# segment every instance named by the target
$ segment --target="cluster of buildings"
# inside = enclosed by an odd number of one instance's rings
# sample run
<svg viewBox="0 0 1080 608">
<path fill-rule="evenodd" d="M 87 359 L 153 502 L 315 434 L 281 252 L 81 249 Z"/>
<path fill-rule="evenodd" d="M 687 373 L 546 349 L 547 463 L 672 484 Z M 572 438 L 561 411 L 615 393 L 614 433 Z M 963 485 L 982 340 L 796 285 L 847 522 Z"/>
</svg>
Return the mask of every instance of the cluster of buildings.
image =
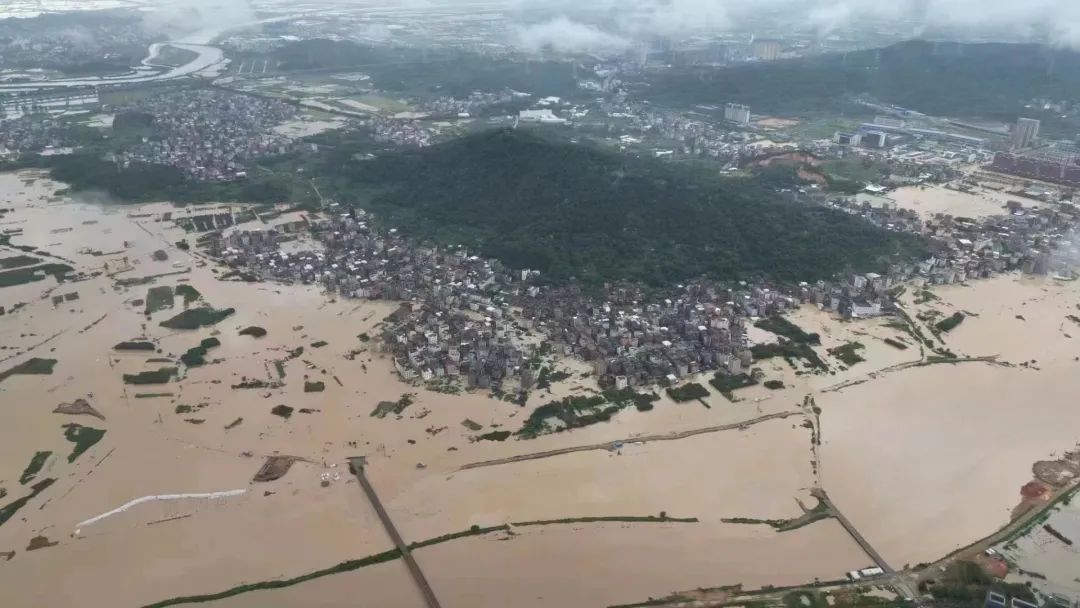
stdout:
<svg viewBox="0 0 1080 608">
<path fill-rule="evenodd" d="M 509 89 L 496 92 L 476 91 L 471 93 L 468 97 L 461 99 L 450 97 L 440 97 L 424 102 L 420 107 L 426 112 L 434 116 L 441 116 L 467 118 L 488 113 L 493 107 L 507 106 L 531 97 L 531 95 L 514 91 Z"/>
<path fill-rule="evenodd" d="M 790 309 L 792 300 L 768 289 L 745 289 L 737 291 L 708 283 L 697 283 L 685 287 L 663 299 L 650 299 L 634 286 L 622 286 L 611 289 L 602 301 L 588 296 L 575 287 L 544 289 L 533 287 L 526 289 L 520 299 L 524 316 L 563 350 L 563 354 L 580 358 L 591 364 L 602 386 L 620 388 L 655 385 L 705 371 L 722 370 L 733 375 L 748 371 L 753 359 L 748 348 L 745 330 L 749 317 Z"/>
<path fill-rule="evenodd" d="M 855 131 L 839 131 L 834 134 L 833 141 L 839 145 L 881 150 L 899 145 L 928 140 L 951 146 L 972 149 L 987 149 L 991 141 L 984 137 L 971 136 L 966 134 L 914 126 L 902 118 L 886 115 L 875 117 L 874 121 L 862 123 Z"/>
<path fill-rule="evenodd" d="M 510 392 L 529 389 L 536 380 L 535 370 L 525 362 L 536 351 L 536 344 L 524 345 L 505 295 L 513 283 L 510 271 L 497 261 L 480 258 L 461 248 L 445 249 L 418 246 L 393 230 L 375 230 L 368 214 L 356 209 L 324 218 L 310 215 L 266 229 L 253 230 L 243 223 L 226 232 L 210 246 L 210 253 L 263 279 L 318 284 L 345 297 L 406 301 L 385 327 L 380 347 L 392 354 L 398 371 L 404 380 L 444 381 L 466 387 L 488 388 Z M 280 245 L 299 234 L 310 235 L 316 239 L 305 248 L 289 254 Z"/>
<path fill-rule="evenodd" d="M 1041 142 L 1038 137 L 1041 122 L 1034 119 L 1020 118 L 1012 129 L 1009 150 L 996 153 L 990 166 L 994 171 L 1028 179 L 1033 179 L 1073 187 L 1080 187 L 1080 147 L 1070 142 Z"/>
<path fill-rule="evenodd" d="M 117 161 L 123 164 L 137 162 L 172 166 L 199 180 L 224 181 L 245 177 L 249 164 L 257 158 L 285 153 L 291 149 L 292 139 L 274 131 L 274 127 L 295 117 L 298 112 L 294 106 L 280 101 L 203 89 L 171 91 L 137 100 L 116 109 L 117 113 L 142 113 L 152 117 L 150 128 L 154 137 L 142 137 L 140 142 L 116 154 Z"/>
<path fill-rule="evenodd" d="M 936 246 L 931 257 L 921 262 L 895 265 L 883 279 L 880 287 L 886 290 L 901 283 L 909 283 L 916 286 L 949 284 L 990 277 L 1006 272 L 1018 270 L 1033 274 L 1055 274 L 1068 278 L 1080 257 L 1080 251 L 1071 236 L 1080 226 L 1080 211 L 1066 207 L 1044 207 L 1016 200 L 1008 201 L 1003 214 L 990 216 L 978 220 L 940 215 L 924 223 L 913 211 L 887 206 L 875 206 L 856 197 L 835 200 L 831 205 L 889 230 L 922 234 L 932 239 Z M 832 304 L 827 300 L 813 300 L 836 310 L 840 303 Z"/>
<path fill-rule="evenodd" d="M 590 362 L 602 386 L 620 388 L 670 382 L 701 372 L 749 373 L 753 362 L 746 327 L 756 318 L 778 314 L 803 304 L 813 304 L 849 318 L 865 318 L 890 313 L 892 291 L 903 285 L 920 286 L 963 282 L 1016 270 L 1070 278 L 1080 251 L 1070 238 L 1080 226 L 1080 212 L 1010 201 L 1005 214 L 977 220 L 939 215 L 926 222 L 910 210 L 873 205 L 856 197 L 840 197 L 828 204 L 889 230 L 924 234 L 934 240 L 932 255 L 924 260 L 895 264 L 882 272 L 849 275 L 795 286 L 742 283 L 735 285 L 702 280 L 678 286 L 659 297 L 631 284 L 609 285 L 601 296 L 584 292 L 576 285 L 550 286 L 536 281 L 534 271 L 509 269 L 498 262 L 471 255 L 463 248 L 422 247 L 392 230 L 375 229 L 372 217 L 359 209 L 323 216 L 304 215 L 255 231 L 246 222 L 230 229 L 210 247 L 213 255 L 262 279 L 319 284 L 345 297 L 406 301 L 385 327 L 380 347 L 393 355 L 398 372 L 404 379 L 513 392 L 527 391 L 537 383 L 535 358 L 542 343 L 553 345 L 557 352 Z M 286 251 L 283 242 L 310 235 L 314 240 Z"/>
<path fill-rule="evenodd" d="M 615 121 L 622 134 L 619 138 L 623 148 L 641 146 L 653 148 L 655 156 L 695 156 L 706 157 L 736 165 L 741 158 L 754 155 L 753 144 L 766 141 L 762 135 L 746 131 L 734 130 L 731 126 L 710 120 L 703 116 L 658 109 L 648 105 L 629 103 L 616 106 L 609 104 L 605 109 L 609 118 Z"/>
<path fill-rule="evenodd" d="M 1043 181 L 1075 188 L 1080 186 L 1080 147 L 1070 142 L 1051 142 L 1041 141 L 1038 137 L 1041 124 L 1039 120 L 1021 117 L 1012 128 L 1010 133 L 1008 150 L 997 152 L 989 166 L 993 171 L 1023 178 Z"/>
<path fill-rule="evenodd" d="M 0 120 L 0 161 L 7 160 L 23 154 L 47 154 L 51 151 L 66 149 L 78 144 L 77 138 L 73 137 L 69 126 L 63 122 L 45 115 L 25 115 L 14 119 Z"/>
<path fill-rule="evenodd" d="M 373 116 L 368 123 L 372 130 L 373 138 L 380 143 L 386 143 L 406 147 L 426 147 L 433 143 L 435 133 L 424 121 Z"/>
<path fill-rule="evenodd" d="M 993 171 L 1024 178 L 1049 182 L 1075 188 L 1080 186 L 1080 154 L 1075 150 L 1068 148 L 1046 148 L 1024 152 L 999 152 L 995 154 L 990 167 Z"/>
</svg>

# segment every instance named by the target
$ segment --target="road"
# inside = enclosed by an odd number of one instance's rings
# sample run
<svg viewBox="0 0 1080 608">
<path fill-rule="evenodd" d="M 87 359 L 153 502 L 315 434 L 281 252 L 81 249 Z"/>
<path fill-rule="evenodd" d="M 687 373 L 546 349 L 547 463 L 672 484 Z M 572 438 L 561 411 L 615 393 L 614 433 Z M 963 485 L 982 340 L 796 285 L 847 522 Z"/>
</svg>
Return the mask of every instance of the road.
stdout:
<svg viewBox="0 0 1080 608">
<path fill-rule="evenodd" d="M 499 459 L 475 462 L 461 466 L 458 470 L 464 470 L 552 457 L 571 453 L 598 450 L 609 450 L 617 449 L 621 445 L 646 443 L 656 441 L 665 441 L 678 440 L 697 435 L 744 428 L 769 420 L 786 418 L 790 416 L 800 414 L 800 410 L 774 413 L 743 421 L 724 425 L 706 427 L 692 430 L 656 435 L 641 436 L 601 443 L 582 445 L 515 456 Z"/>
<path fill-rule="evenodd" d="M 413 578 L 425 599 L 428 608 L 440 608 L 439 602 L 425 576 L 409 550 L 408 546 L 400 535 L 378 497 L 376 492 L 364 473 L 364 458 L 352 458 L 349 466 L 376 512 L 388 534 L 400 553 Z"/>
<path fill-rule="evenodd" d="M 815 488 L 811 493 L 821 501 L 855 541 L 877 566 L 883 570 L 887 576 L 893 580 L 896 587 L 905 598 L 912 598 L 916 600 L 916 605 L 921 606 L 917 599 L 919 594 L 908 583 L 899 577 L 897 573 L 885 560 L 881 555 L 857 529 L 854 525 L 835 505 L 823 489 Z"/>
</svg>

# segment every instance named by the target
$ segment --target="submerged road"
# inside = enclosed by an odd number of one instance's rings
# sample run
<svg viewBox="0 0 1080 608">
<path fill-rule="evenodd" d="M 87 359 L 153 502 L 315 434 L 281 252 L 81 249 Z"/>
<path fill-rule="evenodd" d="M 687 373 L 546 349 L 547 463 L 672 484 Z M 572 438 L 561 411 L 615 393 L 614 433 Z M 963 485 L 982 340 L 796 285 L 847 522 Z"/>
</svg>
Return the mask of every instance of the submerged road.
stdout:
<svg viewBox="0 0 1080 608">
<path fill-rule="evenodd" d="M 569 447 L 515 456 L 499 459 L 475 462 L 461 466 L 458 471 L 545 458 L 578 452 L 598 450 L 609 450 L 617 449 L 620 445 L 637 444 L 658 441 L 669 441 L 682 439 L 697 435 L 739 429 L 770 420 L 786 418 L 793 415 L 802 414 L 798 409 L 770 414 L 747 420 L 728 424 L 657 435 L 641 436 L 601 443 Z"/>
<path fill-rule="evenodd" d="M 376 492 L 364 473 L 364 462 L 362 458 L 352 458 L 349 463 L 350 469 L 357 479 L 391 539 L 401 554 L 402 558 L 425 599 L 428 608 L 440 608 L 440 605 L 432 589 L 403 539 L 400 535 L 378 497 Z"/>
</svg>

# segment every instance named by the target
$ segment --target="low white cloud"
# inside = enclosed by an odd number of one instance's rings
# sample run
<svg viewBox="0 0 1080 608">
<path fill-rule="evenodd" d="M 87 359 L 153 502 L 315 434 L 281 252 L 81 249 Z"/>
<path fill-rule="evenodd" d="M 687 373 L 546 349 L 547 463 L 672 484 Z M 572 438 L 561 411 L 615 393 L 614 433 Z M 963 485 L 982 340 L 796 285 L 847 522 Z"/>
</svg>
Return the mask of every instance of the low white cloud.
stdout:
<svg viewBox="0 0 1080 608">
<path fill-rule="evenodd" d="M 621 51 L 629 45 L 628 39 L 603 31 L 597 27 L 574 21 L 566 17 L 559 17 L 539 24 L 517 27 L 515 34 L 515 41 L 520 48 L 531 51 L 537 51 L 548 48 L 561 52 L 580 52 L 599 53 Z"/>
<path fill-rule="evenodd" d="M 589 23 L 601 23 L 610 34 L 632 37 L 689 34 L 760 29 L 765 22 L 827 34 L 841 29 L 871 25 L 880 26 L 895 23 L 901 32 L 926 31 L 985 38 L 1029 38 L 1080 48 L 1080 0 L 590 0 L 587 6 L 570 0 L 507 0 L 518 7 L 560 12 L 570 18 Z"/>
<path fill-rule="evenodd" d="M 151 10 L 144 12 L 144 22 L 151 29 L 174 35 L 205 30 L 221 30 L 250 23 L 255 20 L 255 14 L 248 0 L 153 0 L 147 3 Z"/>
</svg>

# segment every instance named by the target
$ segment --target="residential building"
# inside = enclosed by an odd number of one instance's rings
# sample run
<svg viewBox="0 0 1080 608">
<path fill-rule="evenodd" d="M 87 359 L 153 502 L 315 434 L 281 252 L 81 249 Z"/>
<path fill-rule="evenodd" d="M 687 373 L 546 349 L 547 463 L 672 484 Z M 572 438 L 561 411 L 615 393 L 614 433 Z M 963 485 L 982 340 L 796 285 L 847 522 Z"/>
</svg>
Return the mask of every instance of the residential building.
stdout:
<svg viewBox="0 0 1080 608">
<path fill-rule="evenodd" d="M 751 116 L 749 106 L 731 103 L 725 104 L 724 115 L 724 119 L 729 122 L 744 127 L 749 125 Z"/>
<path fill-rule="evenodd" d="M 1025 118 L 1019 118 L 1012 132 L 1011 148 L 1015 150 L 1023 149 L 1031 147 L 1037 138 L 1040 126 L 1040 120 Z"/>
</svg>

